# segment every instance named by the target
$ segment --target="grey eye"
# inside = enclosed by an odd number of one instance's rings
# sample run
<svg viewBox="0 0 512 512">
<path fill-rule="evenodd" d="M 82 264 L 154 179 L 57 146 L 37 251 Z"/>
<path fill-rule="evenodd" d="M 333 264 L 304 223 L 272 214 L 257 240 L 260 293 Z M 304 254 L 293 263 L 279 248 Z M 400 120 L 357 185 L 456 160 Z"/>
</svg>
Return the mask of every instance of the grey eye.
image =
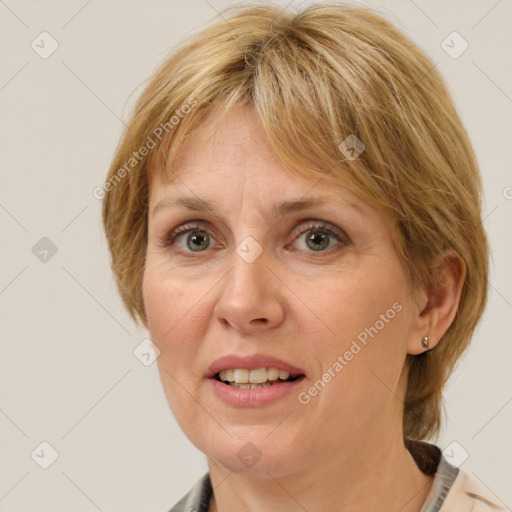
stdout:
<svg viewBox="0 0 512 512">
<path fill-rule="evenodd" d="M 186 243 L 187 247 L 192 251 L 196 252 L 204 250 L 208 248 L 210 244 L 210 237 L 205 230 L 194 230 L 189 232 L 186 238 Z"/>
<path fill-rule="evenodd" d="M 308 247 L 314 251 L 319 251 L 323 250 L 329 246 L 330 239 L 330 235 L 320 230 L 313 230 L 309 231 L 306 237 L 306 243 Z"/>
</svg>

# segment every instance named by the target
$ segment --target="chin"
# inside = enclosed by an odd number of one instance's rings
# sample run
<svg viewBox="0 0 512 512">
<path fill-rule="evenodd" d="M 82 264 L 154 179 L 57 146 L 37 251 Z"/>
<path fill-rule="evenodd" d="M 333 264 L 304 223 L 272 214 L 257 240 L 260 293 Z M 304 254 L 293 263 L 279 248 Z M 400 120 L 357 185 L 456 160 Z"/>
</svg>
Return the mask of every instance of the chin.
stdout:
<svg viewBox="0 0 512 512">
<path fill-rule="evenodd" d="M 271 432 L 275 425 L 271 428 L 266 425 L 259 427 L 252 426 L 245 428 L 228 429 L 231 434 L 232 430 L 237 433 L 231 437 L 224 431 L 216 436 L 203 437 L 199 443 L 194 443 L 198 449 L 204 453 L 210 459 L 221 466 L 226 470 L 233 473 L 256 478 L 266 478 L 270 476 L 278 476 L 289 472 L 291 467 L 295 466 L 299 459 L 304 457 L 304 445 L 291 436 L 287 436 L 281 433 L 273 438 Z M 299 454 L 296 448 L 299 444 L 302 447 Z"/>
</svg>

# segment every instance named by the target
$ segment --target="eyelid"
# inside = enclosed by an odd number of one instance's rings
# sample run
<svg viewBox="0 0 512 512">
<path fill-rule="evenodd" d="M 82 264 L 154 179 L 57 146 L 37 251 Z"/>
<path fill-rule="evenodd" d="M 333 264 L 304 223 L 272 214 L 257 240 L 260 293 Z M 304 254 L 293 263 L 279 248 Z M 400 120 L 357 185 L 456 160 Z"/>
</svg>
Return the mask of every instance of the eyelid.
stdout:
<svg viewBox="0 0 512 512">
<path fill-rule="evenodd" d="M 317 219 L 306 219 L 301 222 L 300 226 L 297 227 L 297 231 L 296 235 L 294 234 L 293 242 L 295 242 L 298 237 L 309 231 L 317 230 L 324 231 L 331 235 L 335 237 L 338 242 L 344 245 L 351 245 L 351 241 L 350 238 L 344 230 L 329 222 Z M 329 252 L 327 251 L 318 251 L 321 252 Z M 302 224 L 307 223 L 305 226 Z"/>
<path fill-rule="evenodd" d="M 338 242 L 344 245 L 351 245 L 351 240 L 344 230 L 329 222 L 317 219 L 303 219 L 293 231 L 292 237 L 293 239 L 291 243 L 295 242 L 303 234 L 313 230 L 322 230 L 335 237 Z M 215 233 L 210 232 L 215 230 L 211 222 L 204 220 L 193 220 L 179 226 L 163 236 L 161 242 L 163 246 L 170 246 L 181 235 L 196 230 L 201 230 L 206 231 L 215 241 Z M 206 251 L 197 251 L 201 253 Z M 319 251 L 322 252 L 330 252 L 328 251 Z"/>
<path fill-rule="evenodd" d="M 194 220 L 181 225 L 174 229 L 169 233 L 165 234 L 163 241 L 165 245 L 170 245 L 174 242 L 176 238 L 182 234 L 192 231 L 197 230 L 202 230 L 207 231 L 209 235 L 213 235 L 209 232 L 214 229 L 213 228 L 210 222 L 203 220 Z"/>
</svg>

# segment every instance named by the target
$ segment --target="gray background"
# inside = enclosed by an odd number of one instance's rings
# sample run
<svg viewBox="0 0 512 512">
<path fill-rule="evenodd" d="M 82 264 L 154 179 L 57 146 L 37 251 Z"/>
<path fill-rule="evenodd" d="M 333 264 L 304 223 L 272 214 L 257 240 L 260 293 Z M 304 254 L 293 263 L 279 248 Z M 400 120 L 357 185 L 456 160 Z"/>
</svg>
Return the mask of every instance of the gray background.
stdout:
<svg viewBox="0 0 512 512">
<path fill-rule="evenodd" d="M 146 367 L 133 354 L 134 349 L 148 334 L 134 326 L 122 307 L 111 278 L 105 241 L 100 228 L 100 203 L 91 192 L 103 182 L 112 155 L 140 85 L 176 42 L 206 26 L 229 1 L 213 0 L 161 1 L 30 1 L 0 0 L 1 67 L 0 84 L 1 126 L 0 140 L 1 158 L 0 220 L 2 229 L 0 300 L 2 318 L 0 428 L 0 511 L 167 511 L 207 468 L 204 458 L 187 440 L 173 420 L 160 385 L 156 364 Z M 512 68 L 510 60 L 512 5 L 510 0 L 449 1 L 400 0 L 371 3 L 414 38 L 428 52 L 448 82 L 476 150 L 485 180 L 484 222 L 493 246 L 489 305 L 470 350 L 450 382 L 446 394 L 448 416 L 439 445 L 450 449 L 460 461 L 468 454 L 460 468 L 473 474 L 510 509 L 512 502 L 511 476 L 512 472 L 512 395 L 510 321 L 512 315 L 510 217 L 512 206 L 511 146 Z M 460 32 L 470 47 L 455 60 L 440 45 L 452 31 Z M 60 46 L 45 60 L 31 48 L 31 41 L 48 51 L 51 41 L 39 35 L 47 30 Z M 39 444 L 45 440 L 60 454 L 48 470 L 40 467 L 51 453 Z M 58 250 L 53 256 L 48 241 L 38 242 L 46 236 Z"/>
</svg>

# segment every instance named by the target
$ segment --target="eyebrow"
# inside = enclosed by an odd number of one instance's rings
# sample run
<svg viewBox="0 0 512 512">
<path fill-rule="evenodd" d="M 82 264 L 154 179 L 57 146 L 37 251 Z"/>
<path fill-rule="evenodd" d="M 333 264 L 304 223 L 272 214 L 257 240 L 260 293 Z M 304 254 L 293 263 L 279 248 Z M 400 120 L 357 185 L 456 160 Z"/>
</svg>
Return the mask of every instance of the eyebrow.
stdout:
<svg viewBox="0 0 512 512">
<path fill-rule="evenodd" d="M 203 212 L 208 212 L 215 214 L 218 209 L 218 202 L 205 200 L 198 197 L 184 197 L 186 196 L 173 199 L 164 199 L 157 204 L 153 211 L 153 215 L 163 208 L 180 206 L 194 211 Z M 301 198 L 296 200 L 288 200 L 282 201 L 274 205 L 271 209 L 271 214 L 276 217 L 300 211 L 316 206 L 322 205 L 330 201 L 329 197 L 318 196 L 314 197 Z M 360 207 L 352 203 L 344 203 L 346 205 L 361 211 Z"/>
<path fill-rule="evenodd" d="M 160 210 L 164 208 L 179 206 L 184 207 L 188 209 L 201 212 L 205 211 L 214 212 L 217 207 L 217 204 L 213 202 L 201 199 L 198 197 L 181 197 L 174 199 L 164 199 L 159 202 L 155 207 L 153 211 L 153 216 Z"/>
</svg>

